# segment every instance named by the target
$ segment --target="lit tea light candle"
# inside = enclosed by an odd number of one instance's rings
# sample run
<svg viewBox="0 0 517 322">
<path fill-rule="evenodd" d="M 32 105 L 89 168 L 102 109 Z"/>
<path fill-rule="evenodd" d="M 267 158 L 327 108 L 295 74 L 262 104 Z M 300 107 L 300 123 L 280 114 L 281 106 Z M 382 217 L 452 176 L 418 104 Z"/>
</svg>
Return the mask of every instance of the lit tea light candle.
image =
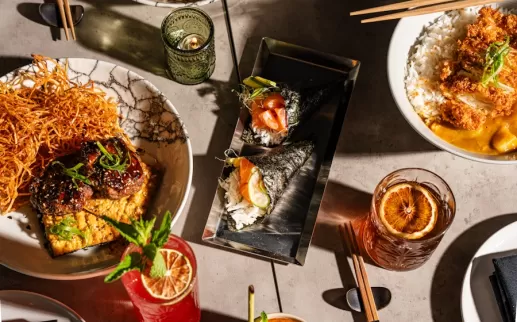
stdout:
<svg viewBox="0 0 517 322">
<path fill-rule="evenodd" d="M 200 35 L 198 34 L 190 34 L 186 36 L 185 36 L 182 41 L 180 41 L 178 45 L 178 49 L 187 50 L 193 50 L 197 49 L 204 44 L 206 40 Z"/>
</svg>

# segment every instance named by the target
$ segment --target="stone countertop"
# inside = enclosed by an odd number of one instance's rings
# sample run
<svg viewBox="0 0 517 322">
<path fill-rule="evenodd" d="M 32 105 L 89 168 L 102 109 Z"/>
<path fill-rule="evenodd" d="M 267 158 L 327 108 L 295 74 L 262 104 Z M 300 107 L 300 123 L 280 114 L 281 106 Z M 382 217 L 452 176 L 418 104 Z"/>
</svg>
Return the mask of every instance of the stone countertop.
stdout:
<svg viewBox="0 0 517 322">
<path fill-rule="evenodd" d="M 247 314 L 247 285 L 254 284 L 257 291 L 256 309 L 270 312 L 282 310 L 303 317 L 309 322 L 365 321 L 361 314 L 353 314 L 343 307 L 342 295 L 354 282 L 350 264 L 343 250 L 335 225 L 345 219 L 367 214 L 372 190 L 386 174 L 403 167 L 421 167 L 437 173 L 449 183 L 456 197 L 457 213 L 453 224 L 429 262 L 417 270 L 402 273 L 387 271 L 371 265 L 366 266 L 372 286 L 386 286 L 393 292 L 392 304 L 380 312 L 381 321 L 461 321 L 460 299 L 462 280 L 469 261 L 479 246 L 494 232 L 517 219 L 513 190 L 517 182 L 516 167 L 475 163 L 439 150 L 422 139 L 406 122 L 398 110 L 391 96 L 386 75 L 387 49 L 396 21 L 361 25 L 358 18 L 348 16 L 348 12 L 390 2 L 376 0 L 354 1 L 330 0 L 229 0 L 240 72 L 244 76 L 250 74 L 261 37 L 266 36 L 327 52 L 360 60 L 362 64 L 354 94 L 349 107 L 311 246 L 305 266 L 281 265 L 204 245 L 200 239 L 212 201 L 221 165 L 215 158 L 228 147 L 238 115 L 238 105 L 230 90 L 236 85 L 221 3 L 217 2 L 204 7 L 215 23 L 217 60 L 215 72 L 209 81 L 197 86 L 181 86 L 164 77 L 164 59 L 159 27 L 169 9 L 146 6 L 126 0 L 76 1 L 86 8 L 84 19 L 76 29 L 78 41 L 53 40 L 58 34 L 43 24 L 37 13 L 37 3 L 13 0 L 0 2 L 0 76 L 29 62 L 31 52 L 54 57 L 80 57 L 100 59 L 118 64 L 138 73 L 158 87 L 175 105 L 187 127 L 192 143 L 194 158 L 193 188 L 186 207 L 173 231 L 191 242 L 199 263 L 200 297 L 204 321 L 244 321 Z M 135 321 L 131 305 L 121 284 L 104 285 L 101 278 L 72 282 L 43 280 L 25 276 L 0 266 L 0 289 L 25 289 L 51 296 L 72 307 L 88 321 Z M 275 287 L 274 271 L 278 282 Z"/>
</svg>

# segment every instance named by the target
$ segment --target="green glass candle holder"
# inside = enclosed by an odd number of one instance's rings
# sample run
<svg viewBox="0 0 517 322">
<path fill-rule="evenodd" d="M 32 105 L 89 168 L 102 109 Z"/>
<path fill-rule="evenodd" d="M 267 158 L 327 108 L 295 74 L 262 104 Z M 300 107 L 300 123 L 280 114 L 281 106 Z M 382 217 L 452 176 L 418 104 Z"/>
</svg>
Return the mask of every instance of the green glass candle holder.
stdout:
<svg viewBox="0 0 517 322">
<path fill-rule="evenodd" d="M 208 15 L 202 10 L 195 8 L 181 8 L 172 11 L 166 16 L 162 23 L 161 28 L 162 39 L 165 46 L 168 70 L 172 79 L 179 83 L 189 85 L 198 84 L 208 79 L 212 74 L 215 68 L 214 24 Z"/>
</svg>

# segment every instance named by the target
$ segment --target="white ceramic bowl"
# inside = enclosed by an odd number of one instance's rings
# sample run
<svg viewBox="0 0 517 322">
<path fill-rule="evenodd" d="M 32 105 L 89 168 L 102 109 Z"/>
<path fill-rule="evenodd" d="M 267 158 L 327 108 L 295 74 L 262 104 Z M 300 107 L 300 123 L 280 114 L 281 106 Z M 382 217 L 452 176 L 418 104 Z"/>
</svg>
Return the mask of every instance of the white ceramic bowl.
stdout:
<svg viewBox="0 0 517 322">
<path fill-rule="evenodd" d="M 417 114 L 414 110 L 407 96 L 404 81 L 407 62 L 409 52 L 425 26 L 437 18 L 444 13 L 435 13 L 431 14 L 418 16 L 401 19 L 396 27 L 392 36 L 389 48 L 387 63 L 388 79 L 391 91 L 394 99 L 401 112 L 411 126 L 424 138 L 434 145 L 444 150 L 465 158 L 476 161 L 488 163 L 503 164 L 517 164 L 517 160 L 511 160 L 506 156 L 496 156 L 488 155 L 466 151 L 443 140 L 431 131 Z"/>
<path fill-rule="evenodd" d="M 157 188 L 149 213 L 157 215 L 159 222 L 165 210 L 170 210 L 174 216 L 172 226 L 177 221 L 185 205 L 191 187 L 193 164 L 191 144 L 186 131 L 175 107 L 158 89 L 147 80 L 123 67 L 106 62 L 91 59 L 75 58 L 60 59 L 68 61 L 68 70 L 69 78 L 83 84 L 91 80 L 108 95 L 116 99 L 121 117 L 120 125 L 135 145 L 142 148 L 157 160 L 164 169 L 161 185 Z M 28 205 L 5 216 L 0 216 L 0 264 L 22 273 L 40 278 L 64 280 L 83 279 L 107 274 L 120 260 L 121 252 L 111 250 L 109 245 L 93 247 L 53 259 L 44 246 L 45 240 L 36 215 Z M 15 77 L 16 71 L 0 78 L 0 82 Z M 31 69 L 31 64 L 20 69 Z"/>
<path fill-rule="evenodd" d="M 306 322 L 306 320 L 300 318 L 290 314 L 282 313 L 268 313 L 267 315 L 269 320 L 270 319 L 289 318 L 294 320 L 298 322 Z M 261 321 L 260 317 L 257 317 L 254 322 L 259 322 Z"/>
</svg>

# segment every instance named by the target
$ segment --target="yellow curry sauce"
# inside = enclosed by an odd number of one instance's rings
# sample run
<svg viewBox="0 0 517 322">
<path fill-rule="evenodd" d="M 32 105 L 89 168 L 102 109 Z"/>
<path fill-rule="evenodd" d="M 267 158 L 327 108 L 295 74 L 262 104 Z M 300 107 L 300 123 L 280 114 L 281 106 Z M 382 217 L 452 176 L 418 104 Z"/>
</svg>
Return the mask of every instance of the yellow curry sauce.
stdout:
<svg viewBox="0 0 517 322">
<path fill-rule="evenodd" d="M 452 144 L 468 151 L 492 155 L 501 155 L 517 149 L 517 145 L 513 150 L 511 148 L 515 142 L 510 142 L 513 138 L 517 139 L 517 109 L 514 105 L 514 112 L 509 116 L 504 116 L 492 118 L 487 118 L 486 122 L 477 130 L 467 130 L 459 129 L 445 123 L 436 122 L 429 125 L 430 129 L 437 135 L 444 140 Z M 501 148 L 501 144 L 505 145 L 509 149 Z M 499 150 L 494 147 L 496 146 L 500 147 Z M 502 137 L 501 133 L 507 134 Z"/>
</svg>

